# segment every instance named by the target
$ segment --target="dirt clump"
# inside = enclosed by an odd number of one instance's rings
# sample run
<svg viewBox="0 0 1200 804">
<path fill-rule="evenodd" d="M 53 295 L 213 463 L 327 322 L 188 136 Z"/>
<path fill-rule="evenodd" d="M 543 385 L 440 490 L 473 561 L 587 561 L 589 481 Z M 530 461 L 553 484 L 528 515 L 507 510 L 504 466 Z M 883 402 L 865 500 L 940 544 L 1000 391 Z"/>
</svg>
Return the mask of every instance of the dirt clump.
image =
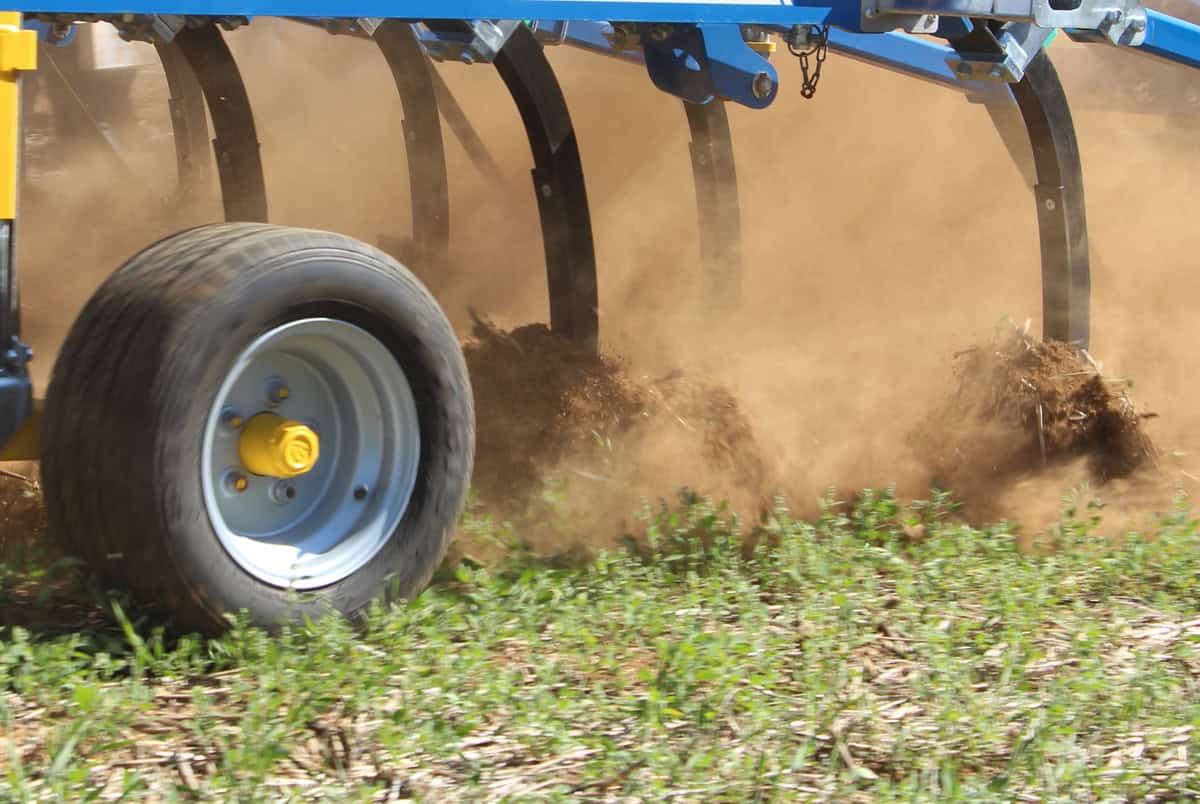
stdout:
<svg viewBox="0 0 1200 804">
<path fill-rule="evenodd" d="M 543 324 L 529 324 L 505 332 L 475 314 L 472 338 L 463 346 L 476 403 L 476 460 L 472 484 L 479 503 L 509 519 L 530 522 L 530 501 L 545 497 L 547 490 L 559 490 L 558 504 L 569 509 L 573 529 L 601 531 L 623 519 L 639 496 L 669 495 L 684 484 L 699 492 L 709 488 L 725 497 L 733 491 L 758 498 L 771 483 L 771 465 L 733 394 L 720 386 L 693 379 L 677 371 L 658 379 L 635 377 L 621 358 L 595 353 L 553 333 Z"/>
<path fill-rule="evenodd" d="M 1154 413 L 1138 412 L 1129 394 L 1128 380 L 1103 376 L 1099 365 L 1086 351 L 1062 342 L 1038 340 L 1029 336 L 1028 327 L 1000 326 L 990 342 L 956 353 L 956 390 L 949 402 L 934 412 L 912 438 L 914 451 L 930 471 L 933 485 L 951 488 L 958 497 L 982 503 L 996 494 L 998 484 L 1008 484 L 1066 463 L 1083 461 L 1090 484 L 1101 485 L 1155 465 L 1158 451 L 1143 426 Z"/>
</svg>

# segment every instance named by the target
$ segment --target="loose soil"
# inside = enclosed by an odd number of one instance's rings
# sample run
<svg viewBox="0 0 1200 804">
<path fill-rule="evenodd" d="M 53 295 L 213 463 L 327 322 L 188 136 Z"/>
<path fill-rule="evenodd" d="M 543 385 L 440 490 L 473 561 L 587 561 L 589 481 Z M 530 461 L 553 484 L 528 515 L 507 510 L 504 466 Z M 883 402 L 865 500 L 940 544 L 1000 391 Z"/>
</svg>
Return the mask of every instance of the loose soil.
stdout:
<svg viewBox="0 0 1200 804">
<path fill-rule="evenodd" d="M 1098 487 L 1156 466 L 1158 451 L 1143 425 L 1156 414 L 1136 410 L 1127 379 L 1104 377 L 1097 362 L 1085 351 L 1064 343 L 1034 339 L 1024 330 L 1007 324 L 999 328 L 991 341 L 957 353 L 956 391 L 910 439 L 914 451 L 930 471 L 932 485 L 947 487 L 985 511 L 987 501 L 1005 488 L 1027 477 L 1071 463 L 1082 462 L 1089 482 Z"/>
<path fill-rule="evenodd" d="M 640 495 L 666 496 L 685 483 L 696 491 L 738 496 L 752 504 L 775 483 L 773 463 L 729 389 L 676 371 L 659 378 L 637 377 L 618 356 L 599 355 L 554 334 L 543 324 L 529 324 L 505 332 L 475 314 L 472 336 L 464 348 L 476 400 L 477 454 L 472 484 L 478 501 L 487 511 L 529 527 L 545 516 L 549 502 L 564 516 L 569 510 L 572 526 L 587 540 L 608 527 L 615 532 Z M 578 493 L 564 494 L 567 486 Z"/>
</svg>

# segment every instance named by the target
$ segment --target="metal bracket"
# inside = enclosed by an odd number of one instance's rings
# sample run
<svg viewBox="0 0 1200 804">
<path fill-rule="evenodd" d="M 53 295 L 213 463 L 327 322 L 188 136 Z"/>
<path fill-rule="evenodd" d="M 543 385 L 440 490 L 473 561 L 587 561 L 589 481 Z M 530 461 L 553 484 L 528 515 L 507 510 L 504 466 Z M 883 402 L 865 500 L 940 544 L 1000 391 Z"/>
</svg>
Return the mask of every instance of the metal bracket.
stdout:
<svg viewBox="0 0 1200 804">
<path fill-rule="evenodd" d="M 464 32 L 430 23 L 419 29 L 419 39 L 431 59 L 438 62 L 453 61 L 469 64 L 482 63 L 492 63 L 515 31 L 525 23 L 519 20 L 491 20 L 475 19 L 466 22 L 468 30 Z"/>
<path fill-rule="evenodd" d="M 1071 28 L 1096 30 L 1114 44 L 1140 45 L 1144 39 L 1147 22 L 1146 12 L 1137 0 L 862 0 L 862 19 L 874 23 L 881 17 L 890 23 L 894 18 L 928 15 L 965 18 L 984 18 L 1003 21 L 1025 23 L 1044 29 Z"/>
<path fill-rule="evenodd" d="M 773 102 L 778 92 L 778 75 L 774 67 L 744 40 L 740 26 L 724 24 L 675 25 L 639 25 L 647 69 L 653 83 L 661 90 L 693 103 L 705 104 L 716 98 L 724 98 L 754 109 L 765 108 Z"/>
<path fill-rule="evenodd" d="M 28 15 L 33 19 L 58 27 L 66 27 L 76 23 L 107 22 L 114 26 L 123 40 L 153 43 L 170 43 L 183 29 L 203 27 L 211 23 L 229 32 L 250 23 L 246 16 L 224 16 L 119 14 L 113 15 L 93 14 L 36 13 Z"/>
<path fill-rule="evenodd" d="M 536 39 L 545 46 L 565 45 L 644 66 L 644 58 L 639 37 L 635 30 L 605 22 L 586 22 L 558 20 L 533 20 L 528 24 Z"/>
<path fill-rule="evenodd" d="M 962 80 L 989 80 L 1015 84 L 1023 78 L 1027 66 L 1042 48 L 1053 32 L 1034 25 L 1023 23 L 1007 23 L 998 32 L 986 27 L 982 31 L 994 47 L 978 50 L 954 52 L 947 56 L 947 63 Z"/>
<path fill-rule="evenodd" d="M 923 35 L 932 35 L 936 33 L 939 23 L 939 17 L 935 14 L 923 14 L 917 15 L 893 13 L 883 10 L 870 0 L 864 0 L 858 28 L 864 33 L 884 33 L 900 29 L 907 33 Z"/>
</svg>

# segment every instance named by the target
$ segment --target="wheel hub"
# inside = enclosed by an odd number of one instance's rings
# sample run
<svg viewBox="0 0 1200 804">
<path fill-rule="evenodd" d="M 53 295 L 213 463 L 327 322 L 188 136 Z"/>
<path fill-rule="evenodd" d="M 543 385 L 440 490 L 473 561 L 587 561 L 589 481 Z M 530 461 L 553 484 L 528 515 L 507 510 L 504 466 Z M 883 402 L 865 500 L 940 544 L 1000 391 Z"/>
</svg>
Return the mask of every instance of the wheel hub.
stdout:
<svg viewBox="0 0 1200 804">
<path fill-rule="evenodd" d="M 313 470 L 321 454 L 318 434 L 303 423 L 285 419 L 273 413 L 265 412 L 254 416 L 246 425 L 239 438 L 239 453 L 243 465 L 252 473 L 262 476 L 282 478 L 298 477 Z"/>
<path fill-rule="evenodd" d="M 252 342 L 235 361 L 214 400 L 205 430 L 202 473 L 205 503 L 213 529 L 228 553 L 243 569 L 261 581 L 298 590 L 319 588 L 348 578 L 383 549 L 405 513 L 415 485 L 421 449 L 416 403 L 404 370 L 382 342 L 352 323 L 325 318 L 308 318 L 281 325 Z"/>
</svg>

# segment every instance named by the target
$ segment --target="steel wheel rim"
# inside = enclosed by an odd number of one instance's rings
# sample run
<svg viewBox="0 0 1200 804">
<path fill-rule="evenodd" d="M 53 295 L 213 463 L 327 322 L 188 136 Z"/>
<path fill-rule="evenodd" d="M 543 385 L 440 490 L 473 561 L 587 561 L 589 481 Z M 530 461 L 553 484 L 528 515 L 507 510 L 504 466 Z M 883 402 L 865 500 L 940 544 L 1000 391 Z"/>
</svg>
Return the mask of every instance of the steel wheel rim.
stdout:
<svg viewBox="0 0 1200 804">
<path fill-rule="evenodd" d="M 240 567 L 258 580 L 275 586 L 303 590 L 327 586 L 349 578 L 382 551 L 403 517 L 415 487 L 420 455 L 420 431 L 415 399 L 406 375 L 394 355 L 375 337 L 356 325 L 329 318 L 307 318 L 279 326 L 260 336 L 239 355 L 211 405 L 203 437 L 202 480 L 205 505 L 211 523 L 223 547 Z M 254 475 L 242 467 L 238 455 L 239 424 L 264 411 L 307 424 L 320 437 L 320 458 L 310 472 L 288 481 Z M 271 398 L 281 386 L 288 389 L 286 399 Z M 246 479 L 246 489 L 238 490 L 231 478 Z"/>
</svg>

